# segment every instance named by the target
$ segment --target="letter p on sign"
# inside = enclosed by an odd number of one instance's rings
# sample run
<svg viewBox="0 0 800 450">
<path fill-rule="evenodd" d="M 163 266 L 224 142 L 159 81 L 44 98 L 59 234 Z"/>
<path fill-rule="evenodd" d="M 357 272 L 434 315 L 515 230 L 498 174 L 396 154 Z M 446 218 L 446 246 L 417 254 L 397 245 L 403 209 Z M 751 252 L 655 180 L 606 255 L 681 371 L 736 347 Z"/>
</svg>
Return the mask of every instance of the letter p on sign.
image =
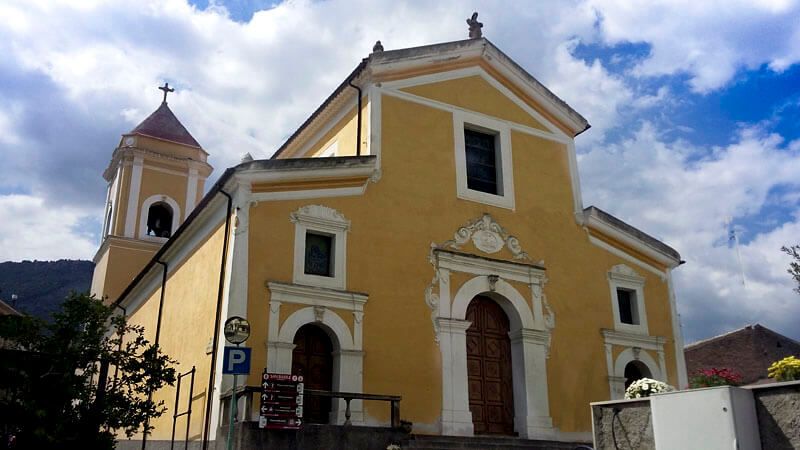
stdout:
<svg viewBox="0 0 800 450">
<path fill-rule="evenodd" d="M 223 374 L 250 374 L 250 364 L 251 348 L 245 347 L 226 346 L 224 350 L 223 367 Z"/>
</svg>

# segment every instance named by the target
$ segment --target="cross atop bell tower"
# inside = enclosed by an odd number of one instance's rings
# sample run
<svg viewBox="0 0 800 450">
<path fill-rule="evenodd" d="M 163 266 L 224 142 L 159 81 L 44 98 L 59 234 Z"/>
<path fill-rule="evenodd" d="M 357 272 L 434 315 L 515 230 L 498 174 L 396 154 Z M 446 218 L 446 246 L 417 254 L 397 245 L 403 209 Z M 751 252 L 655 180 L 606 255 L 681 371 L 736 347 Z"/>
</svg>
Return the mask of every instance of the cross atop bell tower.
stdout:
<svg viewBox="0 0 800 450">
<path fill-rule="evenodd" d="M 167 82 L 166 81 L 164 86 L 163 86 L 158 87 L 158 89 L 164 91 L 162 103 L 166 104 L 167 102 L 167 94 L 173 92 L 174 92 L 175 88 L 169 88 L 169 86 Z"/>
</svg>

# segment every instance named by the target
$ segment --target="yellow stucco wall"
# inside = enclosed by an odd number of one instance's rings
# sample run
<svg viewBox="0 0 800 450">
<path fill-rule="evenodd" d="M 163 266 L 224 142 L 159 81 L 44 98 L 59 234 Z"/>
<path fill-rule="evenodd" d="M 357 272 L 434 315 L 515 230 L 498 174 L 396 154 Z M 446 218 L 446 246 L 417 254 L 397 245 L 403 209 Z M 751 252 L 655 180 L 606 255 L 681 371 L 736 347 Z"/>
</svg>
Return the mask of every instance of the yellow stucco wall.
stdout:
<svg viewBox="0 0 800 450">
<path fill-rule="evenodd" d="M 544 131 L 548 131 L 546 127 L 506 96 L 501 93 L 480 76 L 476 75 L 463 78 L 420 85 L 401 89 L 404 91 L 416 95 L 452 105 L 457 105 L 469 110 L 539 129 Z"/>
<path fill-rule="evenodd" d="M 184 262 L 170 270 L 166 285 L 159 344 L 164 353 L 179 362 L 175 367 L 180 374 L 196 366 L 191 425 L 189 435 L 191 440 L 200 439 L 205 415 L 206 394 L 211 356 L 205 353 L 207 342 L 213 337 L 221 255 L 224 233 L 223 221 L 201 242 Z M 150 341 L 154 341 L 161 291 L 160 284 L 136 310 L 129 311 L 130 323 L 145 326 L 145 335 Z M 167 410 L 161 417 L 150 422 L 156 428 L 150 439 L 170 439 L 175 400 L 175 387 L 166 387 L 154 394 L 154 401 L 163 400 Z M 190 378 L 186 377 L 181 388 L 180 412 L 185 411 L 188 405 L 188 385 Z M 183 436 L 186 424 L 185 417 L 178 420 L 178 435 Z M 133 439 L 142 439 L 140 435 Z"/>
<path fill-rule="evenodd" d="M 347 239 L 347 289 L 370 294 L 364 309 L 364 392 L 403 395 L 402 418 L 434 427 L 441 411 L 441 360 L 424 294 L 434 273 L 428 259 L 431 240 L 440 243 L 451 238 L 458 228 L 487 212 L 517 238 L 534 260 L 544 259 L 548 281 L 544 291 L 557 320 L 547 367 L 551 414 L 555 426 L 562 431 L 591 431 L 588 402 L 609 399 L 605 354 L 600 328 L 614 328 L 607 271 L 617 264 L 630 264 L 645 280 L 645 298 L 650 334 L 666 337 L 665 351 L 670 383 L 677 383 L 667 284 L 661 278 L 590 243 L 585 230 L 575 222 L 567 152 L 565 145 L 512 130 L 511 136 L 516 202 L 515 211 L 456 198 L 452 113 L 385 95 L 382 99 L 382 149 L 383 177 L 378 184 L 370 184 L 364 196 L 259 203 L 250 213 L 248 317 L 252 325 L 254 343 L 267 339 L 266 280 L 291 282 L 294 229 L 288 214 L 307 204 L 322 204 L 342 212 L 352 223 Z M 478 96 L 439 96 L 461 108 L 477 108 L 476 101 L 485 113 L 506 109 L 503 98 L 492 95 Z M 364 412 L 368 419 L 388 421 L 388 407 L 367 403 Z M 253 346 L 253 367 L 263 367 L 266 361 L 266 349 Z M 468 276 L 453 274 L 451 287 L 453 294 Z M 517 291 L 530 300 L 530 289 L 517 284 Z M 247 383 L 257 384 L 259 370 L 255 369 Z M 285 303 L 281 310 L 282 321 L 291 309 Z M 487 256 L 511 260 L 507 252 Z M 462 89 L 461 82 L 454 82 L 454 90 Z"/>
<path fill-rule="evenodd" d="M 106 249 L 100 257 L 94 271 L 91 292 L 100 297 L 107 297 L 110 302 L 114 302 L 158 250 L 160 244 L 139 241 L 109 236 Z"/>
<path fill-rule="evenodd" d="M 353 156 L 357 153 L 355 148 L 357 133 L 357 106 L 353 106 L 338 122 L 334 124 L 329 131 L 310 145 L 309 150 L 304 154 L 307 156 L 317 156 L 335 142 L 337 143 L 337 151 L 335 156 Z M 369 108 L 368 97 L 362 98 L 362 117 L 361 142 L 360 146 L 362 155 L 368 154 L 366 142 L 369 120 L 368 112 Z M 281 157 L 299 157 L 302 155 L 281 155 Z"/>
</svg>

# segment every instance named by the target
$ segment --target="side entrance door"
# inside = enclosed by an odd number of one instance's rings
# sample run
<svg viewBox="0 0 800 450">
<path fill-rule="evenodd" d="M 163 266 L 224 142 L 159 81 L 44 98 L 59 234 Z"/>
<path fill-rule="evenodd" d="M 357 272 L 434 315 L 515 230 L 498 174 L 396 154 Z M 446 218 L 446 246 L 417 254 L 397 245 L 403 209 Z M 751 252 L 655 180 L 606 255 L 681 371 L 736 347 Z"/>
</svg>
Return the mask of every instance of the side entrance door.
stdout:
<svg viewBox="0 0 800 450">
<path fill-rule="evenodd" d="M 304 325 L 297 332 L 294 339 L 295 346 L 292 356 L 292 374 L 303 374 L 305 389 L 323 390 L 330 391 L 332 387 L 332 346 L 330 338 L 322 329 L 314 325 Z M 306 423 L 320 423 L 325 424 L 329 423 L 329 414 L 331 410 L 331 397 L 324 397 L 304 395 L 304 418 Z"/>
</svg>

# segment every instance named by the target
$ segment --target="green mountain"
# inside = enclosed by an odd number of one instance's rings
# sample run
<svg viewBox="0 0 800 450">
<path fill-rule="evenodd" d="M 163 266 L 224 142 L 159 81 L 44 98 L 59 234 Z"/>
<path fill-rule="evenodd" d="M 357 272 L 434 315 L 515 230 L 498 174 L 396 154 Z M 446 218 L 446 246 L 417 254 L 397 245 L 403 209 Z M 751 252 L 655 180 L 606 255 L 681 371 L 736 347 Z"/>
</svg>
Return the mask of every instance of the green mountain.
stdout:
<svg viewBox="0 0 800 450">
<path fill-rule="evenodd" d="M 6 262 L 0 263 L 0 300 L 4 301 L 19 311 L 49 320 L 50 314 L 58 310 L 61 303 L 71 290 L 84 292 L 90 289 L 94 263 L 90 261 L 78 260 L 59 260 L 57 261 L 36 261 Z M 12 293 L 17 296 L 16 301 L 12 300 Z"/>
</svg>

